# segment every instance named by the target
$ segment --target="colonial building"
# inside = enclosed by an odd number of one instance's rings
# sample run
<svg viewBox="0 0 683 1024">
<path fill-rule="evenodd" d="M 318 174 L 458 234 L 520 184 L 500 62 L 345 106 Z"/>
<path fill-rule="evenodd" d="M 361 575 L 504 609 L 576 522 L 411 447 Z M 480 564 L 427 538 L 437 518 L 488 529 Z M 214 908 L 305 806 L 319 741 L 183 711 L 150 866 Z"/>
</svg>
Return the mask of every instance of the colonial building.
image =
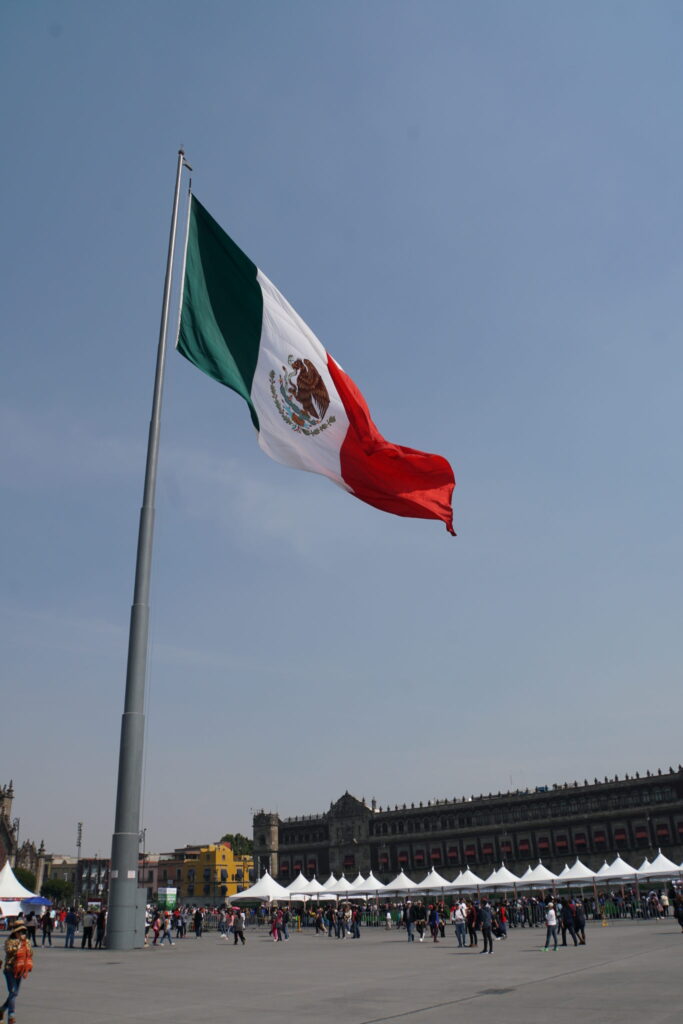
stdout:
<svg viewBox="0 0 683 1024">
<path fill-rule="evenodd" d="M 388 881 L 402 869 L 418 878 L 433 866 L 449 880 L 467 866 L 484 877 L 502 861 L 515 873 L 521 873 L 540 858 L 549 869 L 558 871 L 577 857 L 594 870 L 618 854 L 637 867 L 646 856 L 652 857 L 659 848 L 676 863 L 683 861 L 683 766 L 676 769 L 610 779 L 556 784 L 529 790 L 447 799 L 383 808 L 346 793 L 323 814 L 282 819 L 276 814 L 260 810 L 253 817 L 254 859 L 259 875 L 266 869 L 285 884 L 300 872 L 325 878 L 329 872 L 351 876 L 372 871 L 383 881 Z"/>
<path fill-rule="evenodd" d="M 19 818 L 12 818 L 12 811 L 14 796 L 13 784 L 11 780 L 8 786 L 0 786 L 0 869 L 8 859 L 12 867 L 25 869 L 33 874 L 35 879 L 35 891 L 39 892 L 44 879 L 45 859 L 45 849 L 43 841 L 38 847 L 31 839 L 19 844 L 19 832 L 20 822 Z"/>
<path fill-rule="evenodd" d="M 17 848 L 17 841 L 18 821 L 12 818 L 12 809 L 14 794 L 12 780 L 8 786 L 0 786 L 0 870 L 9 859 L 11 866 L 15 866 L 15 856 Z"/>
<path fill-rule="evenodd" d="M 218 843 L 201 848 L 197 857 L 185 861 L 178 895 L 180 899 L 208 904 L 219 905 L 241 890 L 248 887 L 253 868 L 252 856 L 236 856 L 228 843 Z"/>
</svg>

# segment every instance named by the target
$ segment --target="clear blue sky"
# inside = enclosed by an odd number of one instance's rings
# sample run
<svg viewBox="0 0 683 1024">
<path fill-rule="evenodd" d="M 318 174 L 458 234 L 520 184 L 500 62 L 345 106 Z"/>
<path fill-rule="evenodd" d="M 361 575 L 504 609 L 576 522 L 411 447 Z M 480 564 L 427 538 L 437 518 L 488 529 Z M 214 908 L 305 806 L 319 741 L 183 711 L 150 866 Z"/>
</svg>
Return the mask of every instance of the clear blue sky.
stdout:
<svg viewBox="0 0 683 1024">
<path fill-rule="evenodd" d="M 0 14 L 0 72 L 3 98 L 1 467 L 2 782 L 13 776 L 22 831 L 56 851 L 73 852 L 77 820 L 84 821 L 84 854 L 109 853 L 137 527 L 176 153 L 185 145 L 197 196 L 287 297 L 364 391 L 380 429 L 393 441 L 447 456 L 456 473 L 455 540 L 439 524 L 384 516 L 318 478 L 273 464 L 258 450 L 245 404 L 170 352 L 163 418 L 152 607 L 144 824 L 154 851 L 250 829 L 252 807 L 297 814 L 323 810 L 345 790 L 389 804 L 655 768 L 680 760 L 683 233 L 682 177 L 683 11 L 678 3 L 381 2 L 15 3 Z"/>
</svg>

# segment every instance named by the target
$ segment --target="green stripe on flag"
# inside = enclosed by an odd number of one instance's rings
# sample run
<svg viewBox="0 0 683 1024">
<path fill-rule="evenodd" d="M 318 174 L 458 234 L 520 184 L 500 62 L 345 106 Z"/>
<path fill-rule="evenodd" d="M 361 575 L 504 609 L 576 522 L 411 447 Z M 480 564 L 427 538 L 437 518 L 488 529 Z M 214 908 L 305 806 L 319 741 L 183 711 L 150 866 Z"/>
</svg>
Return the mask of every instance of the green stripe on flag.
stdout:
<svg viewBox="0 0 683 1024">
<path fill-rule="evenodd" d="M 191 362 L 211 377 L 235 391 L 248 402 L 255 427 L 259 429 L 258 417 L 251 399 L 251 388 L 258 357 L 262 325 L 263 297 L 257 278 L 257 268 L 216 222 L 196 198 L 192 195 L 181 319 L 177 349 Z"/>
</svg>

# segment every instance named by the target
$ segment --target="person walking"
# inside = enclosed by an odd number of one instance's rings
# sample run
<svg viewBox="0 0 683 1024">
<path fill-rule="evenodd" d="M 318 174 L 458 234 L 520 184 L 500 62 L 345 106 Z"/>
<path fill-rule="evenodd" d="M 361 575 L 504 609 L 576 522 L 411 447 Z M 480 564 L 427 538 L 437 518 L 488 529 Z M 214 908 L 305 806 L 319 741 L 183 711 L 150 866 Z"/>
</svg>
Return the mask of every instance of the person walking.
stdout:
<svg viewBox="0 0 683 1024">
<path fill-rule="evenodd" d="M 498 920 L 500 931 L 500 939 L 507 939 L 508 929 L 508 912 L 506 904 L 502 903 L 499 908 L 498 913 Z"/>
<path fill-rule="evenodd" d="M 404 907 L 403 914 L 403 922 L 405 926 L 408 941 L 413 943 L 415 938 L 414 934 L 415 924 L 414 909 L 411 901 L 407 900 Z"/>
<path fill-rule="evenodd" d="M 579 944 L 584 945 L 586 944 L 586 937 L 585 933 L 586 919 L 584 906 L 581 900 L 577 899 L 575 905 L 575 929 L 579 940 Z"/>
<path fill-rule="evenodd" d="M 64 920 L 66 928 L 65 944 L 65 948 L 74 948 L 74 939 L 79 920 L 74 908 L 70 907 L 66 915 Z"/>
<path fill-rule="evenodd" d="M 161 939 L 158 945 L 163 946 L 165 939 L 172 946 L 176 945 L 172 940 L 172 920 L 168 911 L 166 911 L 162 920 L 161 921 Z"/>
<path fill-rule="evenodd" d="M 92 941 L 94 924 L 95 918 L 91 911 L 87 910 L 83 918 L 83 931 L 81 945 L 82 949 L 86 947 L 86 942 L 88 949 L 92 949 Z"/>
<path fill-rule="evenodd" d="M 476 909 L 471 901 L 469 899 L 466 905 L 467 906 L 466 915 L 466 921 L 469 940 L 469 947 L 476 946 L 478 945 L 477 929 L 477 914 Z"/>
<path fill-rule="evenodd" d="M 242 910 L 237 909 L 234 914 L 232 927 L 234 936 L 234 945 L 237 945 L 240 940 L 243 947 L 245 945 L 244 926 L 245 923 Z"/>
<path fill-rule="evenodd" d="M 355 906 L 352 911 L 352 920 L 351 924 L 352 930 L 352 936 L 355 940 L 360 938 L 360 922 L 361 912 L 359 907 Z"/>
<path fill-rule="evenodd" d="M 16 1001 L 21 983 L 28 975 L 33 968 L 32 950 L 28 940 L 28 932 L 25 923 L 18 920 L 13 926 L 5 943 L 5 959 L 3 970 L 8 992 L 7 998 L 0 1008 L 0 1020 L 4 1019 L 4 1011 L 8 1010 L 8 1024 L 15 1024 L 15 1015 Z"/>
<path fill-rule="evenodd" d="M 545 918 L 547 931 L 546 936 L 544 951 L 548 951 L 551 938 L 554 939 L 554 951 L 557 951 L 558 944 L 557 935 L 557 915 L 552 900 L 547 903 Z"/>
<path fill-rule="evenodd" d="M 203 928 L 203 921 L 204 919 L 201 910 L 197 908 L 194 914 L 193 919 L 195 935 L 197 939 L 202 936 Z"/>
<path fill-rule="evenodd" d="M 566 936 L 568 931 L 572 937 L 575 948 L 578 944 L 578 942 L 574 925 L 574 909 L 569 900 L 562 898 L 560 902 L 560 920 L 562 935 L 562 945 L 567 946 Z"/>
<path fill-rule="evenodd" d="M 438 934 L 439 932 L 439 913 L 437 907 L 433 905 L 430 905 L 428 915 L 428 925 L 434 944 L 439 942 Z"/>
<path fill-rule="evenodd" d="M 427 912 L 422 900 L 419 900 L 414 910 L 416 931 L 417 930 L 420 942 L 424 941 L 424 933 L 426 928 L 427 918 Z"/>
<path fill-rule="evenodd" d="M 37 943 L 36 932 L 38 923 L 38 919 L 36 913 L 32 911 L 28 913 L 26 920 L 26 925 L 28 937 L 34 948 L 37 947 Z"/>
<path fill-rule="evenodd" d="M 95 949 L 102 949 L 105 935 L 107 912 L 106 907 L 102 906 L 96 916 Z"/>
<path fill-rule="evenodd" d="M 465 940 L 466 934 L 466 928 L 465 905 L 461 903 L 457 903 L 452 910 L 451 919 L 454 924 L 456 938 L 458 942 L 458 948 L 464 948 L 466 944 Z"/>
<path fill-rule="evenodd" d="M 42 935 L 42 940 L 41 945 L 44 946 L 47 940 L 48 945 L 51 946 L 52 944 L 51 938 L 53 926 L 53 920 L 50 912 L 47 908 L 40 920 Z"/>
<path fill-rule="evenodd" d="M 484 898 L 481 908 L 481 928 L 484 947 L 480 955 L 486 954 L 493 955 L 492 937 L 493 919 L 493 911 L 488 899 Z"/>
</svg>

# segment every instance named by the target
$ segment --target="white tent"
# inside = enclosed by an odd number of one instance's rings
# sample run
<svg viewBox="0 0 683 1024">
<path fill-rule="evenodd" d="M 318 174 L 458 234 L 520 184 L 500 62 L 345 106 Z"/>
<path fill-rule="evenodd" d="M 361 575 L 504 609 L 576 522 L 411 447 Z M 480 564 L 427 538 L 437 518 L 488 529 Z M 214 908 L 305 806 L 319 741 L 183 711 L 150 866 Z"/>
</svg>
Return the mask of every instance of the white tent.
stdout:
<svg viewBox="0 0 683 1024">
<path fill-rule="evenodd" d="M 677 876 L 681 870 L 678 865 L 662 854 L 661 849 L 658 849 L 658 853 L 644 873 L 641 867 L 638 871 L 638 876 L 650 878 L 657 877 L 670 877 Z"/>
<path fill-rule="evenodd" d="M 358 891 L 355 884 L 359 881 L 357 877 L 353 882 L 348 880 L 342 876 L 332 891 L 340 895 L 344 895 Z M 360 875 L 361 881 L 364 881 L 361 876 Z"/>
<path fill-rule="evenodd" d="M 619 854 L 609 866 L 610 877 L 616 879 L 635 879 L 636 873 L 636 869 L 632 867 L 623 860 Z"/>
<path fill-rule="evenodd" d="M 388 891 L 387 887 L 375 877 L 371 870 L 368 877 L 364 882 L 363 886 L 358 890 L 370 895 Z"/>
<path fill-rule="evenodd" d="M 451 883 L 439 874 L 433 866 L 422 882 L 417 885 L 420 890 L 425 892 L 441 890 L 448 888 Z"/>
<path fill-rule="evenodd" d="M 412 891 L 418 888 L 417 884 L 407 877 L 402 869 L 401 871 L 391 882 L 387 883 L 386 888 L 387 891 L 398 893 L 408 891 Z"/>
<path fill-rule="evenodd" d="M 461 871 L 459 875 L 449 884 L 449 889 L 454 889 L 459 891 L 466 890 L 472 890 L 480 888 L 485 885 L 484 881 L 467 867 L 465 871 Z"/>
<path fill-rule="evenodd" d="M 324 885 L 327 892 L 332 893 L 340 893 L 340 889 L 345 892 L 350 883 L 342 875 L 340 879 L 335 879 L 333 874 L 330 877 Z"/>
<path fill-rule="evenodd" d="M 580 885 L 592 883 L 595 876 L 594 872 L 581 862 L 578 856 L 575 862 L 571 867 L 565 867 L 558 877 L 558 880 L 570 885 L 576 884 Z"/>
<path fill-rule="evenodd" d="M 288 890 L 275 881 L 266 870 L 264 875 L 250 888 L 228 898 L 230 903 L 240 902 L 246 900 L 254 900 L 262 902 L 284 901 L 288 901 L 292 898 Z"/>
<path fill-rule="evenodd" d="M 490 876 L 484 881 L 484 886 L 488 888 L 495 888 L 508 889 L 512 886 L 516 886 L 520 881 L 519 877 L 515 875 L 506 867 L 502 861 L 500 868 L 494 870 Z"/>
<path fill-rule="evenodd" d="M 295 879 L 285 887 L 288 893 L 303 893 L 307 891 L 308 881 L 300 870 Z"/>
<path fill-rule="evenodd" d="M 17 879 L 8 861 L 7 860 L 0 873 L 0 900 L 23 900 L 36 898 L 36 894 L 24 887 Z"/>
<path fill-rule="evenodd" d="M 638 875 L 646 876 L 647 871 L 651 868 L 651 863 L 647 857 L 646 857 L 641 865 L 637 870 Z"/>
<path fill-rule="evenodd" d="M 325 888 L 315 877 L 311 880 L 306 882 L 299 888 L 295 890 L 289 885 L 286 890 L 290 893 L 290 897 L 295 900 L 301 899 L 305 901 L 310 900 L 318 900 L 327 898 L 331 900 L 337 898 L 334 894 L 329 892 Z"/>
<path fill-rule="evenodd" d="M 534 869 L 529 868 L 520 879 L 519 886 L 537 886 L 543 888 L 553 884 L 557 881 L 557 876 L 543 865 L 542 861 L 540 860 Z"/>
<path fill-rule="evenodd" d="M 323 884 L 320 883 L 314 875 L 312 880 L 307 884 L 306 892 L 314 896 L 328 892 Z"/>
<path fill-rule="evenodd" d="M 0 873 L 0 914 L 5 917 L 12 917 L 18 915 L 20 911 L 25 912 L 36 910 L 39 905 L 49 904 L 49 900 L 43 899 L 23 886 L 17 879 L 8 861 L 7 860 Z"/>
</svg>

